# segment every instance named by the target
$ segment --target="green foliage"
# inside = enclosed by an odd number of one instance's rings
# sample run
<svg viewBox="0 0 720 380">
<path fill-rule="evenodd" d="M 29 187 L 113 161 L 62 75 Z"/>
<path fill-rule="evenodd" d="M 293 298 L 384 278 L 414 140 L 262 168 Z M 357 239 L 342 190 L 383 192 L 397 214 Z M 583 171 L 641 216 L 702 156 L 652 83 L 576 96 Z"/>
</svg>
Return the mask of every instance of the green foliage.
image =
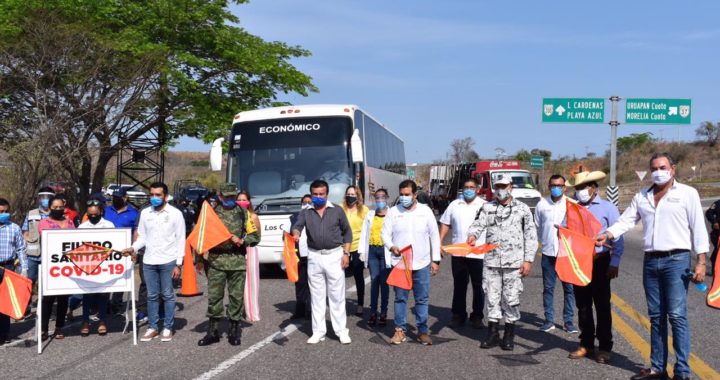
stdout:
<svg viewBox="0 0 720 380">
<path fill-rule="evenodd" d="M 714 147 L 720 138 L 720 123 L 713 123 L 709 121 L 705 121 L 697 128 L 695 132 L 697 137 L 702 139 L 706 141 L 710 147 Z"/>
<path fill-rule="evenodd" d="M 531 159 L 532 154 L 528 151 L 525 149 L 521 149 L 515 154 L 514 158 L 519 161 L 524 161 L 529 162 Z"/>
<path fill-rule="evenodd" d="M 209 161 L 207 160 L 194 160 L 190 162 L 190 166 L 195 167 L 209 167 Z"/>
<path fill-rule="evenodd" d="M 633 150 L 640 147 L 643 147 L 655 141 L 650 132 L 644 133 L 634 133 L 627 136 L 619 137 L 617 140 L 617 148 L 618 152 L 625 152 Z"/>
<path fill-rule="evenodd" d="M 552 152 L 548 150 L 536 148 L 535 148 L 530 151 L 531 156 L 532 155 L 537 156 L 542 156 L 546 162 L 551 160 Z"/>
</svg>

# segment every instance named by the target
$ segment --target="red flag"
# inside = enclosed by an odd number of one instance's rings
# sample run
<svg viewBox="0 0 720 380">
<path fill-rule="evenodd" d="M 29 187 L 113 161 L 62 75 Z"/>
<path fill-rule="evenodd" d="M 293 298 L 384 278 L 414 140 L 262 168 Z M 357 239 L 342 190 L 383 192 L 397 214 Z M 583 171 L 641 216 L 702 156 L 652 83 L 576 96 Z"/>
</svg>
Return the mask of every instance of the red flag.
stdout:
<svg viewBox="0 0 720 380">
<path fill-rule="evenodd" d="M 387 284 L 407 290 L 412 290 L 412 263 L 413 255 L 412 246 L 408 245 L 400 250 L 400 260 L 392 269 L 387 278 Z"/>
<path fill-rule="evenodd" d="M 584 235 L 593 238 L 599 234 L 602 229 L 602 225 L 592 213 L 587 209 L 578 204 L 567 199 L 566 202 L 566 218 L 567 228 L 573 231 Z"/>
<path fill-rule="evenodd" d="M 29 279 L 9 270 L 4 270 L 3 280 L 0 284 L 0 313 L 4 314 L 16 320 L 20 320 L 24 315 L 32 294 L 32 281 Z"/>
<path fill-rule="evenodd" d="M 466 256 L 470 254 L 476 254 L 480 255 L 491 251 L 498 246 L 494 244 L 485 244 L 478 246 L 472 246 L 467 243 L 459 243 L 443 246 L 442 249 L 443 251 L 453 256 L 458 256 L 462 257 Z"/>
<path fill-rule="evenodd" d="M 296 254 L 296 239 L 291 235 L 287 232 L 283 232 L 284 237 L 283 258 L 284 260 L 286 273 L 289 281 L 295 283 L 299 281 L 299 271 L 298 267 L 299 259 Z"/>
<path fill-rule="evenodd" d="M 68 252 L 64 253 L 74 265 L 88 275 L 96 272 L 99 273 L 99 267 L 110 255 L 113 250 L 99 245 L 88 243 L 83 243 L 82 245 Z"/>
<path fill-rule="evenodd" d="M 580 286 L 586 286 L 592 281 L 593 257 L 595 250 L 595 240 L 592 238 L 566 228 L 558 227 L 559 231 L 559 250 L 556 263 L 556 272 L 561 281 Z"/>
<path fill-rule="evenodd" d="M 713 278 L 712 285 L 708 293 L 706 301 L 708 306 L 715 308 L 720 309 L 720 260 L 716 260 L 713 271 Z M 720 244 L 720 238 L 718 240 L 716 247 Z"/>
</svg>

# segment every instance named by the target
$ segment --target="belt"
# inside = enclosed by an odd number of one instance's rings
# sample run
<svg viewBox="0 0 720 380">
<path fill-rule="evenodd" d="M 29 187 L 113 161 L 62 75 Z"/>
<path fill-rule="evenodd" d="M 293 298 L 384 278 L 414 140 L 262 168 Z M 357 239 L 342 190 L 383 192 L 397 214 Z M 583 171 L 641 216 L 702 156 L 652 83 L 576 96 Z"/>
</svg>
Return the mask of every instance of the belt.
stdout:
<svg viewBox="0 0 720 380">
<path fill-rule="evenodd" d="M 673 249 L 675 250 L 663 251 L 646 251 L 645 254 L 646 255 L 650 257 L 657 258 L 668 257 L 673 255 L 685 253 L 689 252 L 689 250 L 685 249 Z"/>
<path fill-rule="evenodd" d="M 316 253 L 322 255 L 329 255 L 337 252 L 342 250 L 342 247 L 335 247 L 337 248 L 327 249 L 323 249 L 319 250 L 309 249 L 309 252 L 312 253 Z"/>
</svg>

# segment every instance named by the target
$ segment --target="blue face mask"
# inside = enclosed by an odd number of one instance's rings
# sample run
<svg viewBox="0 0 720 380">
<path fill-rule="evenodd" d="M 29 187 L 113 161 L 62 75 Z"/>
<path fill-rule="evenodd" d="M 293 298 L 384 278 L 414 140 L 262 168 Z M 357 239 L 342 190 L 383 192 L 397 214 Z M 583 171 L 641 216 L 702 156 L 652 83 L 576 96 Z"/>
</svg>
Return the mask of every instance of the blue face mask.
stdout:
<svg viewBox="0 0 720 380">
<path fill-rule="evenodd" d="M 562 187 L 559 187 L 555 186 L 550 188 L 551 196 L 557 198 L 563 195 L 563 191 Z"/>
<path fill-rule="evenodd" d="M 413 203 L 413 199 L 412 196 L 400 196 L 399 199 L 400 204 L 405 208 L 409 208 L 411 207 Z"/>
<path fill-rule="evenodd" d="M 466 189 L 464 190 L 463 191 L 463 195 L 465 199 L 469 201 L 473 199 L 477 194 L 476 190 L 472 189 Z"/>
<path fill-rule="evenodd" d="M 44 198 L 40 200 L 40 207 L 44 209 L 48 209 L 49 207 L 49 199 L 45 198 Z"/>
<path fill-rule="evenodd" d="M 322 197 L 312 196 L 312 202 L 315 207 L 322 207 L 326 204 L 327 200 L 326 199 Z"/>
<path fill-rule="evenodd" d="M 8 213 L 0 213 L 0 224 L 8 224 L 10 221 L 10 214 Z"/>
<path fill-rule="evenodd" d="M 223 202 L 222 203 L 224 208 L 230 209 L 234 208 L 236 205 L 235 201 L 231 199 L 229 200 L 223 200 Z"/>
<path fill-rule="evenodd" d="M 377 210 L 381 210 L 386 208 L 387 207 L 387 203 L 384 201 L 377 201 L 375 202 L 376 208 Z"/>
<path fill-rule="evenodd" d="M 152 206 L 156 208 L 160 206 L 164 203 L 164 201 L 162 197 L 161 197 L 154 196 L 150 198 L 150 202 Z"/>
</svg>

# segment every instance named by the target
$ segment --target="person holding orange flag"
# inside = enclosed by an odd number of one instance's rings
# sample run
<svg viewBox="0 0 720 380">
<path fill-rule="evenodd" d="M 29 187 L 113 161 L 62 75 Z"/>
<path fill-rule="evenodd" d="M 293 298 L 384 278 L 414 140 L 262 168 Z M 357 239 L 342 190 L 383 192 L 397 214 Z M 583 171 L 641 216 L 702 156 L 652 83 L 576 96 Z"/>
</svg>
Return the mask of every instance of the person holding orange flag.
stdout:
<svg viewBox="0 0 720 380">
<path fill-rule="evenodd" d="M 26 245 L 20 227 L 11 221 L 10 216 L 10 204 L 5 198 L 0 198 L 0 267 L 11 272 L 15 272 L 15 262 L 19 261 L 23 277 L 27 277 L 28 268 L 26 252 Z M 0 314 L 0 347 L 8 340 L 9 334 L 10 321 L 8 315 Z"/>
<path fill-rule="evenodd" d="M 585 286 L 573 285 L 578 313 L 580 347 L 575 351 L 569 354 L 569 358 L 574 359 L 583 358 L 594 354 L 597 362 L 606 365 L 610 360 L 613 345 L 612 330 L 611 295 L 611 280 L 618 276 L 618 269 L 624 249 L 624 239 L 620 238 L 607 246 L 600 246 L 595 249 L 595 257 L 592 263 L 592 274 L 591 281 Z M 574 184 L 575 196 L 579 206 L 588 210 L 591 214 L 584 218 L 571 211 L 572 207 L 568 206 L 568 227 L 572 229 L 572 218 L 586 219 L 579 225 L 585 225 L 587 230 L 592 230 L 586 226 L 596 225 L 600 233 L 618 220 L 619 216 L 619 211 L 613 203 L 601 198 L 598 192 L 599 181 L 605 178 L 605 173 L 598 171 L 589 172 L 585 171 L 576 174 Z M 598 233 L 598 231 L 585 231 L 584 235 L 593 238 L 592 234 L 588 236 L 588 232 Z M 598 350 L 595 354 L 595 339 L 598 339 Z M 596 316 L 596 319 L 593 314 L 593 305 Z M 597 222 L 592 220 L 592 215 Z"/>
<path fill-rule="evenodd" d="M 441 259 L 439 231 L 433 212 L 428 206 L 417 202 L 417 184 L 411 180 L 405 180 L 399 184 L 400 199 L 399 204 L 388 211 L 382 228 L 382 242 L 388 251 L 385 262 L 395 265 L 401 260 L 401 248 L 412 246 L 411 279 L 413 295 L 415 299 L 415 312 L 418 335 L 418 340 L 424 345 L 432 345 L 427 323 L 428 319 L 430 277 L 438 273 Z M 409 291 L 396 286 L 394 311 L 395 317 L 395 333 L 391 340 L 392 344 L 399 345 L 407 340 L 406 336 L 407 326 L 406 320 Z"/>
</svg>

